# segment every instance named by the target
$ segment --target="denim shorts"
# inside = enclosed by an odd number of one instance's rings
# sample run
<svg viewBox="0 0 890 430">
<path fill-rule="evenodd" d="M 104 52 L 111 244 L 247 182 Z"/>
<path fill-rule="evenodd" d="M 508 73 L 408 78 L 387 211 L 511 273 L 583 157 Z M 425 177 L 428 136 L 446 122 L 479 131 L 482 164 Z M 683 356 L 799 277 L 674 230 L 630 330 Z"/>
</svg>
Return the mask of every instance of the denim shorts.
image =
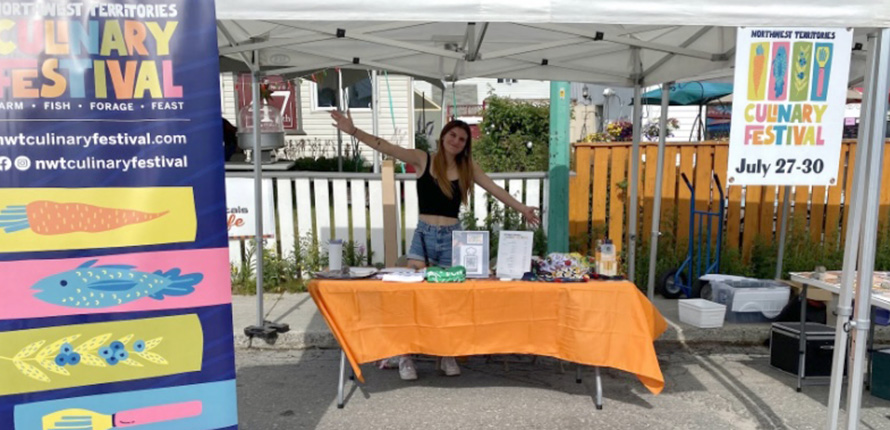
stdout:
<svg viewBox="0 0 890 430">
<path fill-rule="evenodd" d="M 434 265 L 444 267 L 451 267 L 452 259 L 452 232 L 462 229 L 460 223 L 447 226 L 438 226 L 428 224 L 422 221 L 418 221 L 417 227 L 413 236 L 407 257 L 408 259 L 425 261 L 424 255 L 426 255 L 430 266 Z"/>
</svg>

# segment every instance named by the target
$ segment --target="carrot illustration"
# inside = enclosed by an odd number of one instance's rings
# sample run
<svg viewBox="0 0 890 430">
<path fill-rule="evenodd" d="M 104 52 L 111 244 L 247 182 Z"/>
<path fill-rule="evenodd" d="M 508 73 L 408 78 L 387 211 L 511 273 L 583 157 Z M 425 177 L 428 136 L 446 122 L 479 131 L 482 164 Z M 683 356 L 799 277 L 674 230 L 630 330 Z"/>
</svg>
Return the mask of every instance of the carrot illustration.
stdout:
<svg viewBox="0 0 890 430">
<path fill-rule="evenodd" d="M 151 221 L 168 213 L 168 211 L 157 213 L 150 213 L 133 210 L 109 208 L 80 203 L 63 203 L 41 200 L 32 202 L 24 206 L 8 206 L 0 212 L 0 228 L 7 233 L 12 233 L 30 228 L 34 233 L 42 235 L 54 235 L 78 232 L 88 232 L 93 233 L 113 230 L 124 226 Z"/>
<path fill-rule="evenodd" d="M 755 55 L 753 61 L 753 67 L 754 71 L 753 78 L 754 82 L 755 92 L 759 92 L 760 87 L 762 78 L 762 74 L 765 61 L 765 54 L 762 44 L 756 47 Z"/>
</svg>

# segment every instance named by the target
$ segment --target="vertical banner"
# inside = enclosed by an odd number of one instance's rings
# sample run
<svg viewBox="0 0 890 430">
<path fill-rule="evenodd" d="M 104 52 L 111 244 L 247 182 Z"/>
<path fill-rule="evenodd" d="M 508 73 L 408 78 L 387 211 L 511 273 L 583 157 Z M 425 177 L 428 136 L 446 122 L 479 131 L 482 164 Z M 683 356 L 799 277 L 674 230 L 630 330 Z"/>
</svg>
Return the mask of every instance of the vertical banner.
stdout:
<svg viewBox="0 0 890 430">
<path fill-rule="evenodd" d="M 730 136 L 728 183 L 737 185 L 837 185 L 837 169 L 840 154 L 853 30 L 840 28 L 809 29 L 799 28 L 740 28 L 738 32 L 734 84 L 734 98 Z"/>
<path fill-rule="evenodd" d="M 201 430 L 237 428 L 237 421 L 219 85 L 219 68 L 214 3 L 209 1 L 165 0 L 42 1 L 4 0 L 0 7 L 0 279 L 0 430 L 128 427 Z"/>
</svg>

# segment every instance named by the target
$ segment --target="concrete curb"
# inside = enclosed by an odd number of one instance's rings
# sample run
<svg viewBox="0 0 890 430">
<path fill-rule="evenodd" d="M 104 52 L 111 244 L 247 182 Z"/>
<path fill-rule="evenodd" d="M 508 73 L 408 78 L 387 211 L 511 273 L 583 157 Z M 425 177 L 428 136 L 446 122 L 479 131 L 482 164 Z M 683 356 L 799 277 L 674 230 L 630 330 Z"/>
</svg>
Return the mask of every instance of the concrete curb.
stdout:
<svg viewBox="0 0 890 430">
<path fill-rule="evenodd" d="M 305 349 L 330 349 L 339 348 L 339 345 L 333 335 L 329 332 L 299 332 L 291 331 L 280 335 L 272 344 L 261 339 L 250 340 L 243 332 L 235 334 L 235 347 L 243 349 L 251 348 L 260 349 L 279 349 L 283 350 L 294 349 L 300 350 Z"/>
<path fill-rule="evenodd" d="M 244 328 L 258 322 L 256 316 L 256 300 L 254 296 L 233 296 L 233 323 L 235 347 L 243 349 L 248 348 L 271 349 L 324 349 L 339 348 L 338 344 L 315 305 L 307 293 L 276 295 L 268 294 L 264 296 L 264 308 L 267 321 L 290 324 L 290 332 L 280 334 L 273 344 L 260 339 L 250 340 L 244 333 Z M 748 345 L 763 345 L 770 335 L 771 323 L 732 324 L 726 323 L 722 328 L 704 329 L 680 323 L 676 301 L 657 298 L 653 302 L 668 322 L 668 329 L 656 341 L 656 345 L 703 344 Z M 876 343 L 890 343 L 890 327 L 879 326 L 876 331 Z"/>
</svg>

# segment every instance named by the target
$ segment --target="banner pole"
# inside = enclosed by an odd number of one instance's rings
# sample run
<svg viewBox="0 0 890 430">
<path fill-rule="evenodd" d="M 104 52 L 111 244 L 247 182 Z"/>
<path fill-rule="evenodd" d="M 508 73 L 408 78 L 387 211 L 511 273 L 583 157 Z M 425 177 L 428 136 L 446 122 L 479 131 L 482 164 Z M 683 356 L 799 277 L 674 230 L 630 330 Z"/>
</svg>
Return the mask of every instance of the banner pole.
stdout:
<svg viewBox="0 0 890 430">
<path fill-rule="evenodd" d="M 257 327 L 262 327 L 264 323 L 263 310 L 263 256 L 264 252 L 263 239 L 262 173 L 261 159 L 260 130 L 260 95 L 258 70 L 251 73 L 252 79 L 253 121 L 253 151 L 255 207 L 255 239 L 256 251 L 255 255 L 256 265 L 257 323 Z M 259 58 L 257 52 L 255 58 Z"/>
</svg>

